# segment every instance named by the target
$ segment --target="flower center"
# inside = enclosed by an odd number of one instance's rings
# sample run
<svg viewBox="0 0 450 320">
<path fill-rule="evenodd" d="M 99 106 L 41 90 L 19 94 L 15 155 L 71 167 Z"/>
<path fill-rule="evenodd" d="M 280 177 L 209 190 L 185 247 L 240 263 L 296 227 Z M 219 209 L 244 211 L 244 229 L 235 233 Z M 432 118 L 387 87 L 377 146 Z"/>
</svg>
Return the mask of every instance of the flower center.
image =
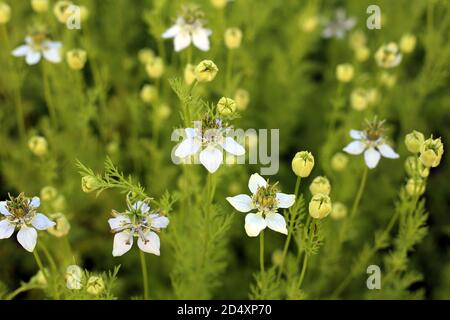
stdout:
<svg viewBox="0 0 450 320">
<path fill-rule="evenodd" d="M 265 187 L 258 187 L 258 188 L 252 199 L 255 207 L 257 208 L 258 212 L 265 214 L 276 211 L 278 207 L 278 202 L 276 196 L 277 189 L 276 184 L 271 185 L 269 184 Z"/>
</svg>

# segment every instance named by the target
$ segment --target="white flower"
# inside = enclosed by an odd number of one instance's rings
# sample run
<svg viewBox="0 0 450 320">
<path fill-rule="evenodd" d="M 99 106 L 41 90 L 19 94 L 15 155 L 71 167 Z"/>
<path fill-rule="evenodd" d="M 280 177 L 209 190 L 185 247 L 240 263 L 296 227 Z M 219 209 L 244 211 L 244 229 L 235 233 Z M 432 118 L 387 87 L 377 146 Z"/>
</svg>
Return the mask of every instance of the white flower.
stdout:
<svg viewBox="0 0 450 320">
<path fill-rule="evenodd" d="M 174 49 L 178 52 L 188 47 L 192 42 L 194 46 L 203 51 L 208 51 L 210 48 L 209 36 L 210 36 L 212 32 L 210 29 L 204 28 L 201 20 L 197 19 L 187 19 L 183 17 L 179 17 L 174 25 L 165 31 L 161 36 L 166 39 L 170 38 L 174 38 Z"/>
<path fill-rule="evenodd" d="M 382 135 L 374 134 L 369 130 L 364 131 L 352 130 L 350 132 L 350 137 L 354 139 L 354 141 L 348 144 L 343 150 L 348 153 L 354 155 L 358 155 L 364 153 L 365 162 L 370 169 L 372 169 L 376 167 L 381 157 L 381 155 L 386 158 L 395 159 L 399 158 L 399 156 L 389 145 L 385 143 L 385 139 Z"/>
<path fill-rule="evenodd" d="M 344 9 L 336 9 L 336 19 L 333 21 L 329 21 L 324 29 L 322 33 L 322 37 L 326 38 L 330 38 L 334 37 L 339 39 L 344 37 L 347 31 L 351 30 L 356 24 L 356 21 L 354 17 L 347 18 L 346 13 Z"/>
<path fill-rule="evenodd" d="M 48 61 L 53 63 L 57 63 L 61 62 L 62 58 L 60 53 L 61 43 L 59 42 L 49 40 L 45 35 L 40 33 L 25 38 L 25 44 L 18 47 L 11 54 L 16 57 L 25 57 L 26 63 L 29 65 L 34 65 L 40 62 L 42 56 Z"/>
<path fill-rule="evenodd" d="M 267 227 L 277 232 L 287 234 L 286 222 L 283 216 L 276 211 L 280 208 L 289 208 L 295 203 L 295 195 L 277 192 L 275 185 L 271 185 L 262 177 L 259 174 L 255 173 L 250 176 L 248 186 L 253 196 L 242 194 L 232 197 L 226 197 L 227 201 L 237 210 L 246 213 L 256 209 L 256 213 L 248 213 L 245 218 L 245 229 L 248 236 L 255 237 L 259 235 L 261 231 Z"/>
<path fill-rule="evenodd" d="M 117 215 L 117 216 L 108 220 L 110 226 L 113 233 L 115 233 L 112 252 L 113 256 L 121 256 L 130 250 L 133 243 L 134 237 L 138 237 L 138 247 L 145 252 L 160 256 L 160 239 L 156 232 L 154 232 L 167 227 L 169 223 L 169 218 L 162 216 L 159 213 L 150 211 L 150 206 L 144 202 L 138 201 L 133 206 L 129 207 L 129 211 L 124 214 Z"/>
<path fill-rule="evenodd" d="M 0 212 L 5 218 L 0 221 L 0 239 L 10 238 L 17 227 L 19 230 L 17 234 L 17 239 L 24 249 L 30 252 L 34 251 L 37 241 L 37 230 L 45 230 L 55 226 L 55 223 L 47 218 L 44 214 L 35 212 L 40 205 L 40 199 L 36 197 L 29 199 L 20 194 L 17 198 L 13 198 L 8 201 L 0 201 Z"/>
<path fill-rule="evenodd" d="M 202 149 L 199 155 L 199 159 L 201 163 L 210 173 L 214 173 L 219 168 L 223 161 L 223 154 L 222 149 L 231 154 L 237 156 L 241 156 L 245 153 L 245 149 L 232 138 L 227 136 L 228 128 L 222 127 L 222 122 L 220 119 L 212 120 L 214 124 L 214 127 L 206 128 L 185 128 L 186 138 L 179 144 L 175 150 L 175 156 L 181 158 L 185 158 L 196 153 L 201 149 Z"/>
<path fill-rule="evenodd" d="M 81 268 L 79 266 L 75 265 L 69 265 L 66 270 L 65 278 L 66 280 L 66 287 L 71 290 L 79 290 L 82 288 L 82 284 L 83 272 Z"/>
</svg>

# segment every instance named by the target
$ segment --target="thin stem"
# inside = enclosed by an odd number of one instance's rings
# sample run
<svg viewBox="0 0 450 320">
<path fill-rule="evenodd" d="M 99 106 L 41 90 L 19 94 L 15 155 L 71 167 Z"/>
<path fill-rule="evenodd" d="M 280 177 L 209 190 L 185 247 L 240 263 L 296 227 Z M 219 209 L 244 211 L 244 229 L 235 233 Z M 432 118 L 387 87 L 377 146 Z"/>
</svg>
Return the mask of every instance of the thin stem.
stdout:
<svg viewBox="0 0 450 320">
<path fill-rule="evenodd" d="M 352 217 L 355 215 L 360 203 L 362 195 L 364 191 L 366 184 L 367 177 L 368 173 L 368 167 L 364 165 L 364 169 L 362 177 L 358 191 L 351 210 L 350 217 Z"/>
<path fill-rule="evenodd" d="M 308 254 L 305 252 L 303 263 L 302 270 L 300 275 L 299 280 L 297 284 L 297 288 L 300 289 L 303 282 L 304 277 L 306 272 L 308 261 Z"/>
<path fill-rule="evenodd" d="M 39 245 L 40 247 L 44 253 L 44 254 L 50 265 L 53 271 L 57 271 L 57 268 L 54 260 L 46 246 L 45 246 L 41 241 Z"/>
<path fill-rule="evenodd" d="M 148 282 L 148 274 L 145 255 L 143 251 L 139 250 L 140 254 L 141 267 L 142 271 L 143 285 L 144 295 L 144 299 L 147 300 L 149 299 Z"/>
<path fill-rule="evenodd" d="M 263 273 L 265 272 L 264 263 L 264 229 L 260 234 L 260 269 L 261 273 Z"/>
<path fill-rule="evenodd" d="M 48 72 L 47 68 L 46 63 L 45 61 L 42 61 L 42 72 L 44 87 L 44 92 L 51 121 L 54 129 L 56 129 L 57 125 L 57 118 L 55 106 L 53 100 Z"/>
<path fill-rule="evenodd" d="M 47 276 L 41 260 L 38 253 L 36 247 L 34 251 L 33 249 L 33 254 L 36 262 L 45 279 L 47 280 Z"/>
<path fill-rule="evenodd" d="M 233 64 L 233 50 L 227 50 L 227 60 L 225 84 L 225 91 L 227 95 L 230 95 L 231 85 L 232 72 Z"/>
</svg>

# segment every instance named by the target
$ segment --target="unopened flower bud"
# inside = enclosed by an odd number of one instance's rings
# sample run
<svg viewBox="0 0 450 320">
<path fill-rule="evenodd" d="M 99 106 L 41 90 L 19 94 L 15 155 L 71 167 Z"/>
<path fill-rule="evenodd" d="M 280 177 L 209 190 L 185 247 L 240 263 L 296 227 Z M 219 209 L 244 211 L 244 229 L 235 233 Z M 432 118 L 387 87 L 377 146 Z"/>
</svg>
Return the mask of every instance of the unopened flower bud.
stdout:
<svg viewBox="0 0 450 320">
<path fill-rule="evenodd" d="M 365 47 L 360 47 L 355 50 L 355 56 L 358 61 L 361 62 L 367 61 L 370 56 L 370 52 L 369 48 Z"/>
<path fill-rule="evenodd" d="M 105 287 L 104 282 L 102 278 L 97 276 L 91 276 L 88 280 L 86 286 L 86 291 L 91 294 L 94 295 L 98 295 L 102 293 L 104 291 Z"/>
<path fill-rule="evenodd" d="M 34 136 L 29 139 L 28 144 L 30 151 L 35 155 L 40 157 L 45 155 L 48 151 L 48 145 L 47 141 L 44 137 L 40 136 Z"/>
<path fill-rule="evenodd" d="M 317 176 L 311 183 L 309 188 L 312 195 L 320 194 L 329 195 L 331 191 L 331 186 L 329 180 L 325 177 L 321 176 Z"/>
<path fill-rule="evenodd" d="M 150 61 L 146 65 L 146 71 L 149 77 L 152 78 L 157 79 L 161 77 L 164 72 L 164 63 L 161 57 L 156 57 Z"/>
<path fill-rule="evenodd" d="M 397 44 L 393 42 L 392 42 L 382 46 L 376 51 L 374 58 L 375 57 L 376 62 L 380 67 L 385 68 L 391 68 L 395 67 L 399 65 L 402 59 L 402 56 L 400 52 L 399 48 Z"/>
<path fill-rule="evenodd" d="M 48 9 L 48 0 L 31 0 L 31 4 L 32 8 L 35 12 L 41 13 L 42 12 L 46 12 Z"/>
<path fill-rule="evenodd" d="M 341 152 L 337 152 L 332 158 L 331 161 L 331 165 L 332 169 L 338 172 L 342 171 L 347 167 L 348 161 L 348 156 Z"/>
<path fill-rule="evenodd" d="M 406 34 L 402 36 L 402 37 L 399 44 L 400 48 L 400 49 L 403 53 L 408 54 L 412 52 L 415 48 L 417 40 L 415 36 L 411 34 Z"/>
<path fill-rule="evenodd" d="M 420 159 L 426 167 L 437 167 L 441 160 L 444 152 L 444 148 L 440 138 L 437 139 L 429 138 L 422 144 L 420 152 Z"/>
<path fill-rule="evenodd" d="M 272 255 L 272 264 L 275 266 L 280 266 L 283 262 L 283 252 L 280 250 L 275 250 Z"/>
<path fill-rule="evenodd" d="M 140 93 L 140 98 L 141 96 L 142 101 L 149 104 L 155 102 L 158 97 L 158 91 L 156 87 L 155 86 L 146 84 L 147 85 L 144 85 Z"/>
<path fill-rule="evenodd" d="M 319 24 L 319 19 L 315 16 L 308 16 L 310 17 L 301 18 L 299 24 L 301 29 L 305 32 L 310 33 L 308 32 L 313 32 L 317 27 Z"/>
<path fill-rule="evenodd" d="M 40 192 L 40 197 L 42 201 L 51 201 L 55 199 L 58 194 L 58 192 L 55 187 L 50 186 L 46 186 L 42 188 Z"/>
<path fill-rule="evenodd" d="M 72 70 L 82 70 L 84 67 L 86 63 L 87 59 L 87 54 L 85 50 L 79 49 L 75 49 L 68 51 L 66 54 L 66 59 L 67 63 Z"/>
<path fill-rule="evenodd" d="M 80 20 L 81 22 L 85 22 L 89 17 L 90 13 L 88 8 L 85 6 L 81 5 L 79 6 L 80 12 Z"/>
<path fill-rule="evenodd" d="M 336 67 L 336 75 L 337 79 L 341 82 L 349 82 L 353 79 L 354 75 L 354 68 L 351 64 L 345 63 L 347 64 L 341 64 Z"/>
<path fill-rule="evenodd" d="M 162 120 L 166 120 L 170 116 L 172 111 L 169 105 L 168 105 L 164 103 L 157 106 L 156 113 L 157 117 Z"/>
<path fill-rule="evenodd" d="M 210 0 L 211 4 L 216 8 L 221 9 L 225 7 L 228 1 L 229 0 Z"/>
<path fill-rule="evenodd" d="M 61 237 L 66 236 L 69 232 L 71 227 L 69 222 L 65 215 L 61 213 L 55 213 L 50 215 L 52 219 L 56 224 L 52 227 L 46 230 L 49 232 L 49 233 L 56 237 Z"/>
<path fill-rule="evenodd" d="M 83 176 L 81 182 L 81 187 L 83 192 L 88 193 L 95 191 L 98 187 L 97 179 L 95 177 L 91 176 Z"/>
<path fill-rule="evenodd" d="M 218 72 L 218 69 L 214 62 L 210 60 L 203 60 L 196 66 L 195 71 L 196 78 L 198 82 L 211 82 L 216 76 Z"/>
<path fill-rule="evenodd" d="M 297 152 L 291 163 L 292 169 L 295 174 L 300 177 L 308 177 L 310 174 L 314 166 L 315 162 L 314 157 L 311 152 L 305 151 L 300 151 L 302 152 Z"/>
<path fill-rule="evenodd" d="M 229 116 L 235 113 L 236 109 L 236 104 L 234 100 L 229 98 L 223 97 L 222 97 L 217 104 L 217 109 L 218 113 L 222 116 Z"/>
<path fill-rule="evenodd" d="M 314 195 L 309 204 L 309 213 L 313 218 L 318 219 L 322 219 L 329 215 L 331 213 L 332 209 L 332 205 L 330 197 L 326 195 L 322 194 L 318 194 Z"/>
<path fill-rule="evenodd" d="M 350 47 L 354 50 L 356 50 L 359 48 L 365 47 L 367 43 L 367 38 L 363 31 L 359 30 L 355 30 L 357 31 L 352 32 L 349 38 Z"/>
<path fill-rule="evenodd" d="M 187 64 L 184 70 L 184 79 L 187 84 L 190 85 L 196 80 L 195 71 L 195 66 L 191 64 Z"/>
<path fill-rule="evenodd" d="M 332 204 L 332 210 L 330 214 L 331 218 L 335 220 L 340 220 L 346 217 L 348 212 L 347 208 L 343 203 L 337 202 Z"/>
<path fill-rule="evenodd" d="M 145 65 L 149 64 L 155 57 L 155 53 L 151 49 L 147 48 L 142 48 L 138 53 L 138 58 L 139 62 Z"/>
<path fill-rule="evenodd" d="M 421 178 L 410 178 L 407 183 L 406 185 L 406 189 L 407 193 L 411 196 L 420 196 L 425 192 L 426 188 L 425 181 Z"/>
<path fill-rule="evenodd" d="M 9 22 L 10 21 L 11 13 L 11 7 L 7 4 L 3 2 L 0 2 L 0 24 L 5 24 Z"/>
<path fill-rule="evenodd" d="M 241 45 L 243 34 L 242 36 L 242 31 L 238 28 L 233 27 L 235 28 L 230 28 L 226 29 L 224 36 L 225 44 L 228 49 L 235 49 L 240 47 Z"/>
<path fill-rule="evenodd" d="M 414 156 L 411 156 L 406 159 L 405 164 L 405 169 L 408 175 L 408 176 L 413 177 L 419 176 L 424 178 L 428 176 L 430 171 L 429 168 L 424 166 L 422 162 L 418 158 Z"/>
<path fill-rule="evenodd" d="M 421 132 L 414 130 L 414 131 L 410 133 L 405 136 L 405 144 L 409 152 L 413 153 L 417 153 L 420 152 L 421 147 L 425 141 L 424 136 Z"/>
<path fill-rule="evenodd" d="M 394 75 L 387 72 L 383 72 L 380 76 L 379 79 L 380 83 L 386 87 L 388 88 L 392 88 L 396 83 L 397 81 L 397 77 Z"/>
<path fill-rule="evenodd" d="M 362 111 L 366 109 L 368 105 L 368 98 L 367 91 L 361 88 L 356 88 L 356 89 L 352 91 L 350 98 L 352 108 L 357 111 Z"/>
<path fill-rule="evenodd" d="M 79 266 L 75 265 L 71 265 L 67 267 L 65 276 L 67 288 L 71 290 L 80 290 L 82 287 L 82 282 L 83 272 L 81 268 Z"/>
<path fill-rule="evenodd" d="M 250 101 L 250 95 L 248 91 L 244 89 L 238 88 L 240 89 L 237 89 L 234 96 L 234 101 L 235 99 L 237 109 L 241 111 L 244 111 L 247 107 Z"/>
<path fill-rule="evenodd" d="M 53 12 L 57 19 L 60 23 L 66 23 L 71 14 L 69 8 L 74 5 L 71 1 L 67 1 L 64 0 L 56 2 L 53 8 Z"/>
</svg>

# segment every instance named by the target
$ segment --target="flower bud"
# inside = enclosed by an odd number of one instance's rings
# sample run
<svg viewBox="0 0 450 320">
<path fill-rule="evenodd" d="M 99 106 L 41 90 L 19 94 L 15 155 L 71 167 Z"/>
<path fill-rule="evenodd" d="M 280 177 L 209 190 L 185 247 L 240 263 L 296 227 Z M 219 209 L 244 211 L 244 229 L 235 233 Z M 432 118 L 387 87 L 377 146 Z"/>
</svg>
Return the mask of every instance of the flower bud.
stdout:
<svg viewBox="0 0 450 320">
<path fill-rule="evenodd" d="M 31 4 L 32 8 L 35 12 L 41 13 L 42 12 L 46 12 L 48 9 L 48 0 L 31 0 Z"/>
<path fill-rule="evenodd" d="M 308 177 L 310 174 L 313 168 L 315 163 L 314 157 L 311 152 L 305 151 L 300 151 L 302 152 L 297 152 L 291 163 L 292 169 L 295 174 L 300 177 Z"/>
<path fill-rule="evenodd" d="M 42 201 L 51 201 L 55 199 L 58 194 L 58 192 L 55 187 L 50 186 L 46 186 L 42 188 L 40 192 L 40 197 Z"/>
<path fill-rule="evenodd" d="M 376 52 L 374 57 L 375 57 L 376 62 L 380 67 L 385 68 L 392 68 L 397 66 L 400 64 L 402 57 L 399 48 L 397 44 L 393 42 L 391 42 L 386 45 L 381 46 Z"/>
<path fill-rule="evenodd" d="M 89 17 L 90 13 L 88 8 L 85 6 L 81 5 L 79 6 L 80 10 L 80 20 L 81 22 L 85 22 Z"/>
<path fill-rule="evenodd" d="M 331 161 L 331 165 L 332 169 L 338 172 L 342 171 L 347 167 L 348 161 L 348 156 L 341 152 L 337 152 L 332 158 Z"/>
<path fill-rule="evenodd" d="M 149 77 L 152 78 L 157 79 L 161 77 L 164 72 L 164 63 L 161 57 L 156 57 L 150 61 L 146 65 L 146 71 Z"/>
<path fill-rule="evenodd" d="M 214 62 L 210 60 L 203 60 L 196 66 L 195 71 L 196 78 L 198 82 L 211 82 L 216 76 L 218 72 L 218 69 Z"/>
<path fill-rule="evenodd" d="M 0 24 L 5 24 L 9 22 L 10 21 L 11 13 L 11 7 L 7 4 L 3 2 L 0 2 Z"/>
<path fill-rule="evenodd" d="M 332 206 L 331 217 L 335 220 L 340 220 L 346 217 L 348 212 L 347 208 L 343 203 L 337 202 L 335 204 L 334 202 Z"/>
<path fill-rule="evenodd" d="M 217 104 L 217 109 L 218 113 L 222 116 L 229 116 L 235 113 L 236 109 L 236 104 L 234 100 L 229 98 L 223 97 L 222 97 Z"/>
<path fill-rule="evenodd" d="M 414 130 L 414 131 L 410 133 L 405 136 L 405 144 L 409 152 L 413 153 L 417 153 L 420 152 L 421 147 L 425 141 L 424 136 L 421 132 Z"/>
<path fill-rule="evenodd" d="M 107 145 L 106 150 L 109 155 L 115 155 L 119 150 L 119 142 L 114 140 L 112 141 L 110 141 Z"/>
<path fill-rule="evenodd" d="M 91 294 L 94 295 L 98 295 L 104 291 L 105 287 L 104 282 L 102 278 L 97 276 L 91 276 L 88 280 L 86 286 L 86 291 Z"/>
<path fill-rule="evenodd" d="M 380 94 L 379 90 L 375 88 L 372 88 L 367 91 L 367 97 L 369 105 L 376 105 L 380 100 Z"/>
<path fill-rule="evenodd" d="M 359 30 L 357 30 L 352 33 L 351 34 L 349 38 L 350 47 L 354 50 L 356 50 L 363 47 L 366 47 L 367 42 L 367 38 L 363 31 Z"/>
<path fill-rule="evenodd" d="M 210 0 L 211 4 L 216 8 L 221 9 L 225 7 L 228 1 L 229 0 Z"/>
<path fill-rule="evenodd" d="M 309 213 L 313 218 L 318 219 L 322 219 L 329 215 L 330 214 L 332 210 L 332 206 L 330 197 L 326 195 L 321 194 L 318 194 L 314 195 L 309 204 Z"/>
<path fill-rule="evenodd" d="M 356 89 L 352 91 L 350 98 L 352 108 L 357 111 L 362 111 L 366 109 L 368 105 L 368 96 L 366 90 L 365 90 L 361 88 L 356 88 Z"/>
<path fill-rule="evenodd" d="M 402 36 L 402 37 L 399 44 L 400 48 L 400 49 L 403 53 L 408 54 L 412 52 L 415 48 L 417 40 L 415 36 L 411 34 L 406 34 Z"/>
<path fill-rule="evenodd" d="M 147 85 L 144 85 L 141 91 L 140 96 L 143 102 L 150 104 L 156 101 L 158 97 L 158 91 L 156 87 L 155 86 L 146 84 Z"/>
<path fill-rule="evenodd" d="M 190 85 L 196 80 L 195 71 L 195 66 L 191 64 L 187 64 L 184 70 L 184 79 L 187 84 Z"/>
<path fill-rule="evenodd" d="M 239 88 L 239 89 L 236 90 L 234 97 L 235 103 L 236 101 L 236 106 L 238 110 L 243 111 L 247 108 L 248 105 L 250 100 L 250 96 L 247 90 Z"/>
<path fill-rule="evenodd" d="M 283 262 L 283 252 L 280 250 L 275 250 L 272 255 L 271 259 L 274 266 L 280 266 Z"/>
<path fill-rule="evenodd" d="M 422 144 L 420 152 L 420 159 L 426 167 L 437 167 L 441 160 L 444 152 L 444 148 L 440 138 L 437 139 L 429 138 Z"/>
<path fill-rule="evenodd" d="M 242 31 L 238 28 L 233 27 L 235 28 L 230 28 L 226 29 L 224 36 L 224 38 L 225 44 L 228 49 L 235 49 L 240 47 L 241 45 L 243 34 L 242 36 Z"/>
<path fill-rule="evenodd" d="M 166 120 L 170 116 L 172 111 L 168 104 L 163 103 L 163 104 L 158 105 L 157 109 L 156 110 L 156 116 L 161 120 Z"/>
<path fill-rule="evenodd" d="M 355 56 L 358 61 L 361 62 L 367 61 L 370 56 L 370 51 L 366 46 L 358 48 L 355 51 Z"/>
<path fill-rule="evenodd" d="M 380 83 L 386 87 L 389 88 L 391 88 L 395 85 L 397 81 L 397 77 L 394 75 L 388 73 L 388 72 L 384 72 L 380 75 L 379 79 Z"/>
<path fill-rule="evenodd" d="M 50 234 L 54 236 L 59 238 L 65 236 L 69 233 L 71 227 L 69 222 L 65 215 L 61 213 L 55 213 L 50 215 L 50 217 L 56 224 L 52 227 L 46 230 L 50 233 Z"/>
<path fill-rule="evenodd" d="M 413 177 L 419 176 L 424 178 L 429 176 L 429 168 L 424 166 L 422 162 L 417 157 L 411 156 L 406 159 L 405 164 L 405 169 L 408 175 L 408 176 Z"/>
<path fill-rule="evenodd" d="M 426 188 L 425 181 L 421 178 L 410 178 L 407 183 L 406 185 L 406 189 L 407 193 L 411 196 L 420 196 L 425 193 Z"/>
<path fill-rule="evenodd" d="M 35 155 L 40 157 L 45 155 L 48 151 L 48 145 L 47 141 L 44 137 L 40 136 L 34 136 L 29 139 L 28 144 L 30 151 Z"/>
<path fill-rule="evenodd" d="M 67 267 L 65 276 L 67 288 L 71 290 L 80 290 L 82 287 L 82 283 L 81 283 L 83 275 L 83 271 L 82 270 L 79 266 L 75 265 L 71 265 Z"/>
<path fill-rule="evenodd" d="M 321 176 L 317 176 L 311 183 L 309 188 L 312 195 L 320 194 L 329 195 L 331 191 L 331 186 L 329 180 L 325 177 Z"/>
<path fill-rule="evenodd" d="M 299 23 L 301 30 L 308 33 L 312 32 L 316 29 L 319 24 L 319 19 L 315 16 L 310 16 L 308 17 L 307 17 L 300 19 Z"/>
<path fill-rule="evenodd" d="M 336 75 L 337 79 L 341 82 L 349 82 L 353 79 L 354 75 L 354 69 L 352 65 L 347 63 L 343 64 L 341 64 L 336 67 Z"/>
<path fill-rule="evenodd" d="M 85 50 L 79 49 L 75 49 L 68 51 L 66 54 L 66 59 L 67 63 L 72 70 L 74 70 L 78 71 L 83 69 L 86 63 L 87 59 L 87 54 Z"/>
<path fill-rule="evenodd" d="M 92 192 L 98 189 L 98 185 L 97 180 L 95 177 L 91 176 L 83 176 L 81 182 L 81 187 L 83 192 L 88 193 Z"/>
<path fill-rule="evenodd" d="M 53 12 L 57 19 L 60 23 L 66 23 L 71 14 L 69 7 L 73 5 L 72 1 L 67 1 L 64 0 L 56 2 L 53 8 Z"/>
<path fill-rule="evenodd" d="M 149 64 L 155 57 L 154 51 L 148 48 L 142 48 L 138 53 L 138 58 L 139 62 L 145 65 Z"/>
</svg>

